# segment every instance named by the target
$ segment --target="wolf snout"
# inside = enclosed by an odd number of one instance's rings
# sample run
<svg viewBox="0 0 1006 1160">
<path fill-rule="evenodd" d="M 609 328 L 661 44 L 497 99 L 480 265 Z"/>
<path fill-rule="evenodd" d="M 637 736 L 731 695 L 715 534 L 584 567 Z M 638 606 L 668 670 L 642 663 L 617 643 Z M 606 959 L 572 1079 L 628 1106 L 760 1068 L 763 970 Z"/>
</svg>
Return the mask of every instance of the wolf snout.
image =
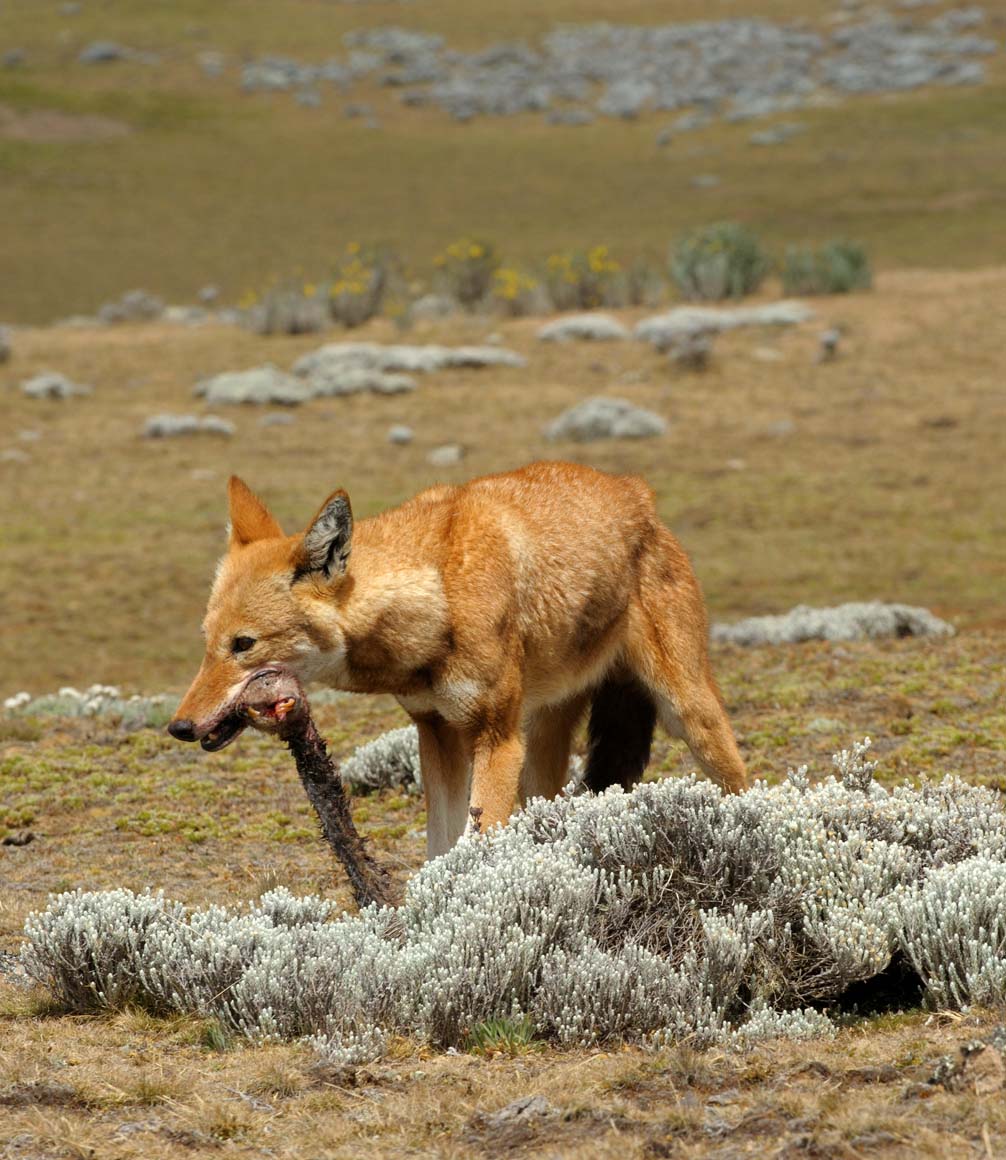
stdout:
<svg viewBox="0 0 1006 1160">
<path fill-rule="evenodd" d="M 182 718 L 173 720 L 167 726 L 168 731 L 171 736 L 178 740 L 188 742 L 194 742 L 198 739 L 195 724 L 191 719 Z"/>
</svg>

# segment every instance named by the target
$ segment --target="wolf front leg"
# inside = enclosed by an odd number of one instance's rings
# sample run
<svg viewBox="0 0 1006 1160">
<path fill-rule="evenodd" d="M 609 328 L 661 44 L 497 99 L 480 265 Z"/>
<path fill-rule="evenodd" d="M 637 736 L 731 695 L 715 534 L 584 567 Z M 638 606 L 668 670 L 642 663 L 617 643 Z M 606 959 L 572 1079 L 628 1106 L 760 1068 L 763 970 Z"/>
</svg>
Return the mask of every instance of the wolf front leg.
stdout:
<svg viewBox="0 0 1006 1160">
<path fill-rule="evenodd" d="M 435 714 L 428 718 L 415 718 L 418 730 L 420 758 L 427 813 L 427 859 L 432 859 L 448 851 L 463 833 L 468 816 L 470 773 L 470 756 L 463 733 Z"/>
<path fill-rule="evenodd" d="M 525 742 L 519 728 L 520 714 L 518 710 L 508 715 L 505 725 L 485 728 L 474 737 L 472 783 L 469 810 L 472 826 L 477 831 L 483 833 L 496 824 L 506 824 L 513 810 L 519 789 L 525 754 Z"/>
</svg>

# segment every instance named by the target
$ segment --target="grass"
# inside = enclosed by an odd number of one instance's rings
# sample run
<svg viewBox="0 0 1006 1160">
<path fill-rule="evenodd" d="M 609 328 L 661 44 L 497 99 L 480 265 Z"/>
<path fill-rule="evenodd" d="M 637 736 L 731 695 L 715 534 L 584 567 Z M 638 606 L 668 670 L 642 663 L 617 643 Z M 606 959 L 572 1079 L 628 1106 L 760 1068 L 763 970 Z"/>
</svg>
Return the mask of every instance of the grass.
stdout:
<svg viewBox="0 0 1006 1160">
<path fill-rule="evenodd" d="M 711 221 L 736 218 L 755 228 L 780 256 L 786 243 L 819 243 L 836 234 L 863 241 L 876 265 L 962 268 L 1004 261 L 998 230 L 1006 203 L 1006 72 L 993 57 L 989 85 L 851 100 L 839 106 L 801 111 L 807 132 L 772 151 L 748 146 L 751 125 L 718 123 L 658 149 L 656 133 L 671 117 L 650 115 L 633 124 L 604 120 L 577 130 L 549 128 L 539 117 L 484 119 L 459 126 L 437 111 L 401 109 L 392 90 L 364 88 L 354 95 L 375 105 L 383 127 L 377 132 L 341 115 L 344 98 L 331 91 L 322 110 L 301 109 L 289 94 L 245 96 L 238 91 L 235 72 L 212 82 L 199 73 L 195 56 L 205 48 L 223 49 L 232 61 L 269 49 L 316 60 L 339 51 L 344 30 L 389 19 L 449 34 L 464 26 L 457 0 L 411 8 L 365 5 L 194 3 L 149 7 L 91 5 L 71 22 L 24 0 L 4 16 L 12 42 L 25 44 L 31 62 L 23 71 L 0 75 L 0 105 L 99 114 L 133 127 L 124 138 L 60 143 L 0 141 L 0 215 L 8 225 L 0 317 L 27 322 L 93 309 L 132 285 L 190 301 L 201 284 L 214 280 L 229 297 L 300 268 L 322 278 L 347 240 L 386 242 L 400 249 L 416 276 L 429 277 L 431 257 L 462 231 L 493 238 L 509 261 L 534 264 L 555 250 L 602 242 L 626 260 L 640 254 L 663 255 L 676 234 Z M 610 4 L 537 6 L 508 4 L 478 23 L 477 43 L 505 36 L 538 34 L 567 17 L 582 20 L 613 11 Z M 75 52 L 98 34 L 162 53 L 154 69 L 130 61 L 102 67 L 76 65 Z M 747 15 L 820 21 L 825 5 L 721 5 L 702 6 L 700 18 Z M 651 1 L 618 6 L 620 20 L 666 21 L 667 9 Z M 689 183 L 697 173 L 716 173 L 721 185 L 698 193 Z M 700 5 L 681 4 L 674 17 L 699 16 Z"/>
</svg>

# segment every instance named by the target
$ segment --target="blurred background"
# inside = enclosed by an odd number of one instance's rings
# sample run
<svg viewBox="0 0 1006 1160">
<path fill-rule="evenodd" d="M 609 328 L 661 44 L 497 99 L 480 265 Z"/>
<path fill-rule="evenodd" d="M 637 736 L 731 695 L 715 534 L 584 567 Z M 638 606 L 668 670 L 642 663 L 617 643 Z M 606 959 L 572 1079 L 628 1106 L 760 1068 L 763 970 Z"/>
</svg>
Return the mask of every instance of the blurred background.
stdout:
<svg viewBox="0 0 1006 1160">
<path fill-rule="evenodd" d="M 1006 4 L 861 0 L 514 0 L 497 5 L 428 0 L 4 0 L 0 7 L 0 480 L 1 690 L 113 681 L 148 690 L 183 686 L 199 654 L 198 623 L 225 519 L 224 482 L 239 471 L 295 530 L 334 486 L 348 487 L 359 515 L 375 512 L 439 478 L 454 481 L 551 455 L 644 474 L 656 489 L 662 513 L 693 555 L 716 618 L 870 597 L 911 600 L 973 625 L 1002 624 L 1003 303 L 1006 299 Z M 312 355 L 334 341 L 442 347 L 441 354 L 358 350 Z M 668 315 L 684 306 L 741 315 Z"/>
</svg>

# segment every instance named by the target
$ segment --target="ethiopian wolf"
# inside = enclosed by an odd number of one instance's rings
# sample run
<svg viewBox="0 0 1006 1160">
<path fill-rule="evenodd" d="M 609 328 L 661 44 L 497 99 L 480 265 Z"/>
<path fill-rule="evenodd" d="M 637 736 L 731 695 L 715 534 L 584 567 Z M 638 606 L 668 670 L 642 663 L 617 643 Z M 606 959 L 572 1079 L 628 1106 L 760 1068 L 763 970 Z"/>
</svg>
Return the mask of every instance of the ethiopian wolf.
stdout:
<svg viewBox="0 0 1006 1160">
<path fill-rule="evenodd" d="M 707 617 L 700 589 L 684 550 L 656 516 L 652 491 L 640 480 L 569 463 L 543 462 L 455 486 L 432 487 L 395 509 L 354 524 L 348 495 L 340 489 L 328 498 L 303 533 L 287 536 L 261 501 L 237 477 L 229 480 L 230 542 L 213 584 L 204 624 L 207 656 L 168 728 L 174 737 L 217 751 L 234 739 L 246 724 L 237 706 L 247 681 L 265 669 L 288 669 L 300 679 L 354 692 L 393 694 L 417 725 L 428 820 L 428 855 L 435 856 L 451 848 L 470 820 L 480 830 L 506 822 L 518 800 L 557 794 L 567 780 L 571 740 L 578 723 L 589 712 L 586 786 L 634 785 L 646 769 L 655 721 L 686 742 L 702 768 L 726 791 L 743 791 L 747 776 L 707 658 Z"/>
</svg>

